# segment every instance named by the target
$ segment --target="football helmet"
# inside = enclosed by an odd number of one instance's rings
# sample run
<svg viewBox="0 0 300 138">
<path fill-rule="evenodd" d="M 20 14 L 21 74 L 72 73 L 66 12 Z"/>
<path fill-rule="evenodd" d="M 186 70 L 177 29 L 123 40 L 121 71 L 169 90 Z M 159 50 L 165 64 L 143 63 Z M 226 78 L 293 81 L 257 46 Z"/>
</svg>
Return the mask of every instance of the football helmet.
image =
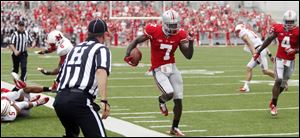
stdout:
<svg viewBox="0 0 300 138">
<path fill-rule="evenodd" d="M 293 11 L 293 10 L 289 10 L 285 12 L 283 16 L 283 21 L 284 27 L 285 29 L 290 30 L 296 27 L 297 25 L 297 16 L 296 12 Z"/>
<path fill-rule="evenodd" d="M 60 46 L 62 44 L 64 36 L 60 31 L 54 30 L 55 31 L 51 31 L 48 35 L 47 39 L 47 43 L 51 46 L 49 47 L 53 47 L 55 46 L 56 48 Z"/>
<path fill-rule="evenodd" d="M 239 37 L 239 34 L 240 30 L 245 28 L 246 27 L 242 24 L 238 24 L 238 26 L 237 24 L 234 31 L 237 37 L 238 35 Z"/>
<path fill-rule="evenodd" d="M 10 104 L 9 100 L 8 100 L 5 98 L 1 98 L 1 116 L 4 116 L 8 114 L 10 110 Z"/>
<path fill-rule="evenodd" d="M 162 29 L 165 35 L 170 36 L 168 35 L 173 35 L 177 34 L 180 28 L 180 17 L 178 13 L 176 11 L 172 10 L 168 10 L 164 12 L 162 16 L 162 20 L 163 26 L 162 24 Z"/>
</svg>

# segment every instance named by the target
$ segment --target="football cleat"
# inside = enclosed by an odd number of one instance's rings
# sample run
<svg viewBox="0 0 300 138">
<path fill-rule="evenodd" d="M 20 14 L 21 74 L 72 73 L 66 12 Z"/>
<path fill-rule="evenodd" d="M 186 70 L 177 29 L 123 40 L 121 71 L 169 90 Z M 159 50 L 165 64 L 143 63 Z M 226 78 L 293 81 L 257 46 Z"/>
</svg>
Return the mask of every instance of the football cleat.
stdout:
<svg viewBox="0 0 300 138">
<path fill-rule="evenodd" d="M 239 91 L 242 92 L 249 92 L 251 90 L 248 88 L 240 87 Z"/>
<path fill-rule="evenodd" d="M 276 106 L 271 102 L 273 101 L 270 101 L 269 107 L 271 111 L 271 114 L 272 116 L 276 116 L 278 114 Z"/>
<path fill-rule="evenodd" d="M 26 83 L 19 79 L 19 77 L 17 73 L 13 72 L 11 74 L 12 76 L 17 89 L 21 89 L 26 87 Z"/>
<path fill-rule="evenodd" d="M 40 99 L 41 95 L 38 95 L 36 96 L 31 99 L 30 98 L 30 102 L 34 102 Z"/>
<path fill-rule="evenodd" d="M 168 111 L 167 107 L 165 103 L 159 103 L 159 107 L 161 112 L 164 116 L 168 116 Z"/>
<path fill-rule="evenodd" d="M 175 128 L 171 128 L 170 133 L 171 135 L 180 136 L 184 136 L 186 135 L 182 133 L 179 129 L 180 128 L 173 127 Z"/>
<path fill-rule="evenodd" d="M 49 101 L 49 97 L 45 97 L 45 98 L 37 100 L 36 103 L 37 101 L 37 106 L 43 105 L 47 103 Z"/>
</svg>

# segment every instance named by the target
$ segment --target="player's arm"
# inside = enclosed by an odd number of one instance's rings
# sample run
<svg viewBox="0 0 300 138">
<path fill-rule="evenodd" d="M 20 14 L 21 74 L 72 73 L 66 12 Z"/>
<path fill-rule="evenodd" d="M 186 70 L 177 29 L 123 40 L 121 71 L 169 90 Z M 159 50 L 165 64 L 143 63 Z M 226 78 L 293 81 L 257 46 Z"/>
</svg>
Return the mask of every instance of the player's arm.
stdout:
<svg viewBox="0 0 300 138">
<path fill-rule="evenodd" d="M 194 39 L 192 35 L 192 34 L 189 33 L 189 38 L 186 40 L 182 40 L 184 41 L 180 42 L 179 46 L 180 50 L 187 59 L 192 59 L 193 53 L 194 53 L 194 49 L 193 45 Z"/>
<path fill-rule="evenodd" d="M 248 35 L 244 35 L 240 38 L 246 43 L 247 46 L 250 50 L 253 55 L 255 53 L 255 49 L 253 44 L 251 40 L 250 42 L 250 37 L 249 39 Z"/>
<path fill-rule="evenodd" d="M 97 69 L 96 73 L 96 77 L 98 81 L 99 94 L 101 97 L 102 112 L 102 118 L 105 119 L 109 116 L 110 111 L 110 107 L 107 101 L 107 83 L 108 79 L 107 81 L 108 76 L 107 71 L 104 69 Z"/>
<path fill-rule="evenodd" d="M 14 44 L 10 44 L 9 46 L 13 52 L 15 56 L 17 56 L 21 53 L 15 48 Z"/>
<path fill-rule="evenodd" d="M 267 47 L 271 44 L 270 43 L 278 36 L 274 33 L 272 33 L 263 43 L 262 45 L 259 49 L 253 56 L 254 60 L 256 60 L 259 56 L 261 52 L 262 51 Z"/>
<path fill-rule="evenodd" d="M 149 39 L 149 37 L 145 35 L 141 35 L 143 36 L 140 36 L 133 40 L 129 45 L 127 49 L 125 57 L 128 57 L 133 49 L 137 47 L 137 44 L 144 42 Z"/>
<path fill-rule="evenodd" d="M 262 51 L 267 47 L 271 44 L 270 43 L 278 36 L 274 33 L 273 33 L 265 40 L 260 48 L 257 53 L 259 53 L 260 55 L 261 51 Z"/>
</svg>

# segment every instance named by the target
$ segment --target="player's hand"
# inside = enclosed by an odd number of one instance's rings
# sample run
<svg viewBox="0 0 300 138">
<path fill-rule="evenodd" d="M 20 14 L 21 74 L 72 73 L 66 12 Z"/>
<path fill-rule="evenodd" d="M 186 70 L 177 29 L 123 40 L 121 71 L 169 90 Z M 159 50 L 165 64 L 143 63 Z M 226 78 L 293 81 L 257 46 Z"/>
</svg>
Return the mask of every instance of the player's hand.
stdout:
<svg viewBox="0 0 300 138">
<path fill-rule="evenodd" d="M 275 63 L 275 59 L 272 55 L 272 57 L 270 57 L 271 62 L 274 64 Z"/>
<path fill-rule="evenodd" d="M 49 72 L 43 68 L 38 67 L 37 70 L 44 74 L 45 75 L 50 75 L 50 72 Z"/>
<path fill-rule="evenodd" d="M 15 56 L 21 55 L 20 54 L 20 52 L 16 50 L 16 51 L 13 52 Z"/>
<path fill-rule="evenodd" d="M 287 55 L 295 55 L 297 51 L 295 50 L 297 49 L 289 48 L 285 48 L 285 51 Z"/>
<path fill-rule="evenodd" d="M 257 60 L 260 55 L 259 53 L 255 53 L 254 55 L 253 53 L 253 57 L 254 61 L 258 61 Z"/>
<path fill-rule="evenodd" d="M 110 106 L 106 100 L 101 100 L 100 105 L 101 105 L 102 113 L 102 119 L 105 119 L 109 116 L 110 112 Z"/>
<path fill-rule="evenodd" d="M 128 63 L 129 65 L 133 66 L 132 62 L 131 64 L 132 57 L 128 56 L 126 57 L 124 57 L 124 61 Z"/>
<path fill-rule="evenodd" d="M 189 41 L 194 41 L 194 33 L 193 32 L 189 32 L 188 35 L 188 37 L 187 37 Z"/>
</svg>

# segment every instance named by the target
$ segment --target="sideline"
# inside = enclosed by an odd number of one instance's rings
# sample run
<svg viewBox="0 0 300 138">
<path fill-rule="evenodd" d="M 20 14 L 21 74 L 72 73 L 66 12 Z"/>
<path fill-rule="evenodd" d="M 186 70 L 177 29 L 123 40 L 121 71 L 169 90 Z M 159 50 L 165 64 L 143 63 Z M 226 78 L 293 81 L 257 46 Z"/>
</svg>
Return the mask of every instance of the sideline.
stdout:
<svg viewBox="0 0 300 138">
<path fill-rule="evenodd" d="M 113 132 L 120 134 L 126 137 L 170 137 L 170 136 L 165 134 L 148 129 L 131 123 L 126 121 L 111 117 L 106 118 L 108 119 L 102 120 L 106 129 Z M 43 94 L 39 93 L 41 94 L 29 94 L 33 96 L 36 95 L 41 95 L 41 98 L 46 97 L 46 96 L 49 97 L 49 102 L 45 104 L 46 107 L 50 107 L 48 108 L 54 109 L 52 105 L 54 101 L 54 98 L 50 96 Z M 15 86 L 13 85 L 3 81 L 1 81 L 1 87 L 5 87 L 6 88 L 11 89 Z"/>
</svg>

